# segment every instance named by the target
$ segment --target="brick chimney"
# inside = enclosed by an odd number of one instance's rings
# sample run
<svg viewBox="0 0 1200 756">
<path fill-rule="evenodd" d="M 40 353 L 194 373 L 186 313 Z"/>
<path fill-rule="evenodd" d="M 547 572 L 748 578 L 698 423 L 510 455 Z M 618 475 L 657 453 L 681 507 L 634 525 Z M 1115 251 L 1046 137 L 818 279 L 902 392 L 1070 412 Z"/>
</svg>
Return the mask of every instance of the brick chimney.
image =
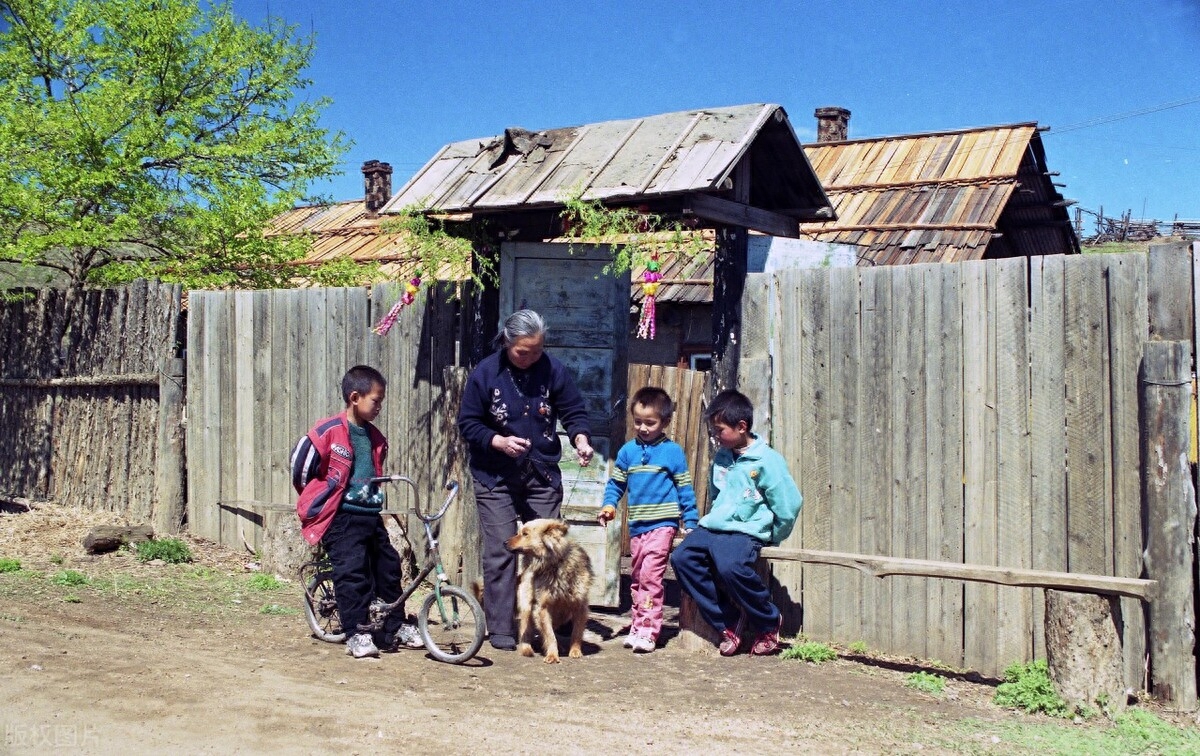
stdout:
<svg viewBox="0 0 1200 756">
<path fill-rule="evenodd" d="M 840 107 L 839 106 L 817 108 L 814 114 L 817 120 L 817 143 L 843 141 L 848 138 L 848 122 L 851 114 L 850 110 Z"/>
<path fill-rule="evenodd" d="M 364 203 L 368 213 L 374 215 L 384 206 L 391 197 L 391 185 L 392 167 L 387 163 L 376 160 L 369 160 L 362 164 L 365 193 Z"/>
</svg>

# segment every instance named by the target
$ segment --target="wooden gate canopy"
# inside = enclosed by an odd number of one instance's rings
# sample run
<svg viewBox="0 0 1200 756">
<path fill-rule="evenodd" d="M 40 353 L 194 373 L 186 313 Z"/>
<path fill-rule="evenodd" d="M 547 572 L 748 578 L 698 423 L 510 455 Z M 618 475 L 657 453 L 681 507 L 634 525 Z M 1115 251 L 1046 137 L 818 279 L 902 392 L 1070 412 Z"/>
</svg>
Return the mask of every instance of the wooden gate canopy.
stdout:
<svg viewBox="0 0 1200 756">
<path fill-rule="evenodd" d="M 833 220 L 835 213 L 781 105 L 752 104 L 681 112 L 538 131 L 510 128 L 501 135 L 446 144 L 381 210 L 384 215 L 416 207 L 457 215 L 483 216 L 524 240 L 548 239 L 562 234 L 559 214 L 567 199 L 574 196 L 615 205 L 634 205 L 665 216 L 692 215 L 712 225 L 739 226 L 778 236 L 798 237 L 800 220 Z"/>
</svg>

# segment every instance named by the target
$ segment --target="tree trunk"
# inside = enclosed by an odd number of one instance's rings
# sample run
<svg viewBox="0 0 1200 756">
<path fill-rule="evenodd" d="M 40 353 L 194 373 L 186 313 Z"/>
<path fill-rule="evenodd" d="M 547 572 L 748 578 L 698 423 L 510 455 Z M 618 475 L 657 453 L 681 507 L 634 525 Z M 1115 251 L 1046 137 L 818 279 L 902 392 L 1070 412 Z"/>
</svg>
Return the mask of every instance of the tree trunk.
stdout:
<svg viewBox="0 0 1200 756">
<path fill-rule="evenodd" d="M 1046 589 L 1045 643 L 1050 676 L 1066 704 L 1078 710 L 1099 710 L 1113 719 L 1125 710 L 1128 695 L 1125 687 L 1120 626 L 1121 622 L 1120 601 L 1117 597 L 1059 591 Z"/>
</svg>

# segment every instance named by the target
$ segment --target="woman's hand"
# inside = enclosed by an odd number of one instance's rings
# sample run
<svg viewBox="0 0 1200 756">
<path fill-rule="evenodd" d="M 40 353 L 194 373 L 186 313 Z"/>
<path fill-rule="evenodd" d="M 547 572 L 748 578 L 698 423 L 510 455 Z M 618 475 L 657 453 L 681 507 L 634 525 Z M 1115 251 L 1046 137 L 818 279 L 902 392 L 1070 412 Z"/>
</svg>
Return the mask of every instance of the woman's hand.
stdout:
<svg viewBox="0 0 1200 756">
<path fill-rule="evenodd" d="M 574 447 L 578 456 L 580 466 L 584 467 L 588 466 L 593 456 L 594 451 L 590 444 L 587 436 L 583 434 L 578 434 L 574 440 Z"/>
<path fill-rule="evenodd" d="M 531 446 L 531 441 L 520 437 L 495 435 L 492 439 L 491 444 L 492 448 L 511 458 L 515 458 L 519 457 L 528 451 Z"/>
</svg>

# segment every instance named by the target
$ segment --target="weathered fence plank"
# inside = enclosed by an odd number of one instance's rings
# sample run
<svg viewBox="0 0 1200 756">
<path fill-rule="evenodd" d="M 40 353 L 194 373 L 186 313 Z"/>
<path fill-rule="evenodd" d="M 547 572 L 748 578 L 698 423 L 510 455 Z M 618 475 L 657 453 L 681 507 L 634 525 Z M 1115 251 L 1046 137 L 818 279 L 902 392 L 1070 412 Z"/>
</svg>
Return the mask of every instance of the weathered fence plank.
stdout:
<svg viewBox="0 0 1200 756">
<path fill-rule="evenodd" d="M 833 350 L 831 382 L 825 387 L 830 393 L 831 420 L 830 425 L 830 473 L 832 492 L 830 511 L 833 549 L 843 551 L 857 551 L 859 547 L 862 506 L 858 486 L 862 454 L 873 460 L 872 449 L 860 449 L 859 424 L 859 373 L 863 349 L 859 327 L 860 306 L 858 268 L 835 268 L 830 270 L 830 322 Z M 858 573 L 838 571 L 831 575 L 831 626 L 834 633 L 843 638 L 863 639 L 864 618 L 859 604 L 864 582 Z"/>
<path fill-rule="evenodd" d="M 1195 555 L 1196 497 L 1187 456 L 1189 439 L 1187 423 L 1191 376 L 1191 358 L 1189 341 L 1152 341 L 1145 343 L 1141 390 L 1145 421 L 1143 454 L 1146 513 L 1146 573 L 1161 584 L 1161 597 L 1150 606 L 1151 692 L 1175 708 L 1189 712 L 1197 707 L 1195 644 Z"/>
<path fill-rule="evenodd" d="M 962 298 L 963 352 L 964 495 L 965 499 L 964 559 L 971 563 L 989 565 L 997 563 L 996 534 L 995 382 L 995 341 L 987 283 L 987 265 L 983 263 L 962 263 Z M 1001 664 L 996 657 L 997 590 L 993 585 L 965 585 L 964 659 L 967 666 L 977 669 L 995 669 Z"/>
<path fill-rule="evenodd" d="M 891 512 L 890 555 L 925 559 L 928 553 L 927 532 L 928 498 L 924 468 L 926 453 L 924 413 L 927 402 L 925 353 L 925 327 L 923 266 L 902 266 L 890 276 L 892 311 L 889 321 L 892 358 L 889 403 L 893 409 L 891 448 L 891 490 L 888 499 Z M 891 582 L 892 643 L 911 649 L 922 658 L 926 657 L 927 624 L 926 580 L 914 577 L 901 577 Z"/>
<path fill-rule="evenodd" d="M 794 461 L 793 473 L 804 497 L 800 518 L 799 536 L 790 537 L 784 545 L 810 544 L 813 548 L 832 548 L 832 532 L 830 470 L 830 372 L 832 352 L 830 341 L 829 303 L 830 279 L 824 270 L 785 273 L 781 277 L 777 310 L 788 318 L 786 327 L 780 329 L 779 355 L 800 355 L 800 365 L 797 373 L 773 367 L 776 382 L 781 388 L 776 394 L 781 406 L 780 417 L 800 417 L 799 439 L 781 443 L 786 458 Z M 810 566 L 802 569 L 805 631 L 816 640 L 833 640 L 830 567 Z M 784 434 L 785 439 L 793 438 L 791 434 Z"/>
<path fill-rule="evenodd" d="M 962 348 L 960 266 L 932 265 L 924 268 L 926 288 L 926 324 L 924 346 L 926 354 L 927 404 L 925 419 L 926 455 L 924 470 L 928 488 L 927 537 L 929 558 L 960 563 L 964 558 L 963 448 Z M 929 580 L 926 585 L 928 639 L 925 645 L 929 656 L 955 666 L 963 664 L 963 634 L 964 590 L 962 585 L 942 580 Z"/>
<path fill-rule="evenodd" d="M 1031 362 L 1031 458 L 1032 566 L 1037 569 L 1063 571 L 1067 570 L 1066 524 L 1067 520 L 1066 471 L 1065 453 L 1067 442 L 1065 429 L 1063 295 L 1065 257 L 1034 257 L 1030 262 L 1030 349 L 1034 356 Z M 1044 620 L 1044 595 L 1034 594 L 1034 627 L 1042 627 Z M 1036 658 L 1045 658 L 1045 634 L 1034 632 L 1034 654 Z"/>
<path fill-rule="evenodd" d="M 1066 387 L 1067 453 L 1068 568 L 1072 571 L 1109 574 L 1113 568 L 1109 466 L 1108 381 L 1100 378 L 1107 375 L 1107 320 L 1105 305 L 1103 262 L 1098 257 L 1086 256 L 1067 266 L 1064 290 L 1064 330 L 1067 367 L 1064 375 Z"/>
<path fill-rule="evenodd" d="M 1113 521 L 1115 576 L 1140 577 L 1143 570 L 1143 531 L 1140 476 L 1141 464 L 1139 437 L 1139 391 L 1136 371 L 1129 368 L 1141 364 L 1143 344 L 1148 337 L 1147 288 L 1147 259 L 1141 255 L 1116 254 L 1104 256 L 1108 272 L 1109 349 L 1113 475 Z M 1124 684 L 1136 690 L 1146 690 L 1146 636 L 1145 607 L 1135 600 L 1126 598 L 1120 601 Z"/>
<path fill-rule="evenodd" d="M 858 408 L 860 453 L 872 463 L 861 465 L 860 504 L 863 517 L 860 534 L 859 552 L 884 555 L 891 553 L 892 514 L 891 483 L 893 475 L 892 444 L 891 369 L 893 358 L 890 325 L 892 319 L 891 270 L 865 269 L 861 279 L 862 370 L 858 374 L 861 402 Z M 885 648 L 892 646 L 892 584 L 879 581 L 864 581 L 860 599 L 866 639 L 875 647 Z"/>
<path fill-rule="evenodd" d="M 1029 296 L 1026 277 L 1027 263 L 1022 259 L 1000 260 L 989 268 L 989 290 L 993 293 L 996 370 L 996 455 L 997 483 L 996 564 L 1016 568 L 1028 568 L 1033 564 L 1029 534 L 1032 528 L 1029 398 L 1030 394 L 1029 356 L 1027 335 Z M 1004 587 L 997 590 L 997 660 L 1002 664 L 1030 657 L 1033 646 L 1033 635 L 1030 631 L 1034 598 L 1032 590 Z"/>
</svg>

